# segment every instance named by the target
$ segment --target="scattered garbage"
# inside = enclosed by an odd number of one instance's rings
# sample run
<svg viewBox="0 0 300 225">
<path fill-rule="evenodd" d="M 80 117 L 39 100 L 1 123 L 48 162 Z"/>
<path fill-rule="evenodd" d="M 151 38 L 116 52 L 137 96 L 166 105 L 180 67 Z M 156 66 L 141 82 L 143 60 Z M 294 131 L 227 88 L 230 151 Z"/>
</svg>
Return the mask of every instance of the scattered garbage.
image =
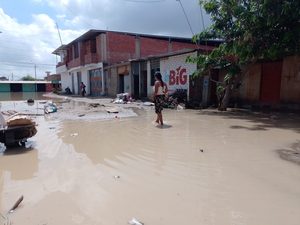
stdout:
<svg viewBox="0 0 300 225">
<path fill-rule="evenodd" d="M 105 109 L 108 113 L 119 113 L 119 109 L 114 107 L 110 107 Z"/>
<path fill-rule="evenodd" d="M 51 101 L 48 101 L 44 106 L 44 110 L 45 114 L 47 114 L 57 112 L 57 108 L 56 104 Z"/>
<path fill-rule="evenodd" d="M 132 225 L 143 225 L 145 224 L 139 221 L 135 218 L 132 218 L 128 223 Z"/>
<path fill-rule="evenodd" d="M 185 108 L 183 106 L 179 104 L 178 106 L 177 104 L 177 110 L 183 110 Z"/>
<path fill-rule="evenodd" d="M 72 137 L 78 136 L 78 133 L 73 133 L 69 135 L 73 136 Z"/>
<path fill-rule="evenodd" d="M 204 152 L 204 150 L 202 149 L 200 149 L 200 152 Z"/>
<path fill-rule="evenodd" d="M 154 103 L 152 102 L 144 102 L 143 105 L 146 106 L 154 106 Z"/>
<path fill-rule="evenodd" d="M 33 104 L 34 106 L 34 100 L 32 99 L 28 99 L 27 102 L 27 104 L 32 106 Z"/>
<path fill-rule="evenodd" d="M 133 102 L 133 98 L 131 97 L 129 93 L 119 93 L 116 98 L 113 102 L 113 103 L 118 104 L 124 104 L 131 103 Z"/>
<path fill-rule="evenodd" d="M 82 117 L 86 115 L 84 114 L 79 114 L 78 117 Z"/>
<path fill-rule="evenodd" d="M 50 130 L 55 129 L 55 127 L 49 127 Z"/>
<path fill-rule="evenodd" d="M 119 175 L 115 175 L 114 178 L 116 179 L 120 179 L 120 176 Z"/>
<path fill-rule="evenodd" d="M 87 106 L 95 108 L 98 107 L 103 106 L 105 105 L 101 105 L 98 103 L 91 103 Z"/>
<path fill-rule="evenodd" d="M 23 194 L 15 203 L 11 209 L 10 209 L 8 213 L 10 213 L 14 212 L 14 211 L 20 204 L 23 200 L 24 199 Z"/>
</svg>

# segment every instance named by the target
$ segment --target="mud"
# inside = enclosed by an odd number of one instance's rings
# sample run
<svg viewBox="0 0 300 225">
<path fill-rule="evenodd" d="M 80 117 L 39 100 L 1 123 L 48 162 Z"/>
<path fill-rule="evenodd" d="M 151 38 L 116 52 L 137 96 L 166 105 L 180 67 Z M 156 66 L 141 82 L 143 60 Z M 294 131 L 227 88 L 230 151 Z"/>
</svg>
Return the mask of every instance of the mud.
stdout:
<svg viewBox="0 0 300 225">
<path fill-rule="evenodd" d="M 134 217 L 146 224 L 165 225 L 199 224 L 208 225 L 283 225 L 298 225 L 300 218 L 300 167 L 296 164 L 281 159 L 277 153 L 276 149 L 286 149 L 292 144 L 300 141 L 299 120 L 280 118 L 275 120 L 265 117 L 237 113 L 219 114 L 212 111 L 164 110 L 165 126 L 161 127 L 153 125 L 154 112 L 151 107 L 145 109 L 121 108 L 136 115 L 128 117 L 95 118 L 83 119 L 87 116 L 78 117 L 78 114 L 109 114 L 101 111 L 103 106 L 88 109 L 88 104 L 78 103 L 61 103 L 73 119 L 67 119 L 65 115 L 35 116 L 38 126 L 38 134 L 30 139 L 26 149 L 18 148 L 7 150 L 0 156 L 0 212 L 6 212 L 20 196 L 24 195 L 24 200 L 10 217 L 13 224 L 31 225 L 36 224 L 60 224 L 69 225 L 82 224 L 86 225 L 99 224 L 109 225 L 118 224 L 126 224 Z"/>
</svg>

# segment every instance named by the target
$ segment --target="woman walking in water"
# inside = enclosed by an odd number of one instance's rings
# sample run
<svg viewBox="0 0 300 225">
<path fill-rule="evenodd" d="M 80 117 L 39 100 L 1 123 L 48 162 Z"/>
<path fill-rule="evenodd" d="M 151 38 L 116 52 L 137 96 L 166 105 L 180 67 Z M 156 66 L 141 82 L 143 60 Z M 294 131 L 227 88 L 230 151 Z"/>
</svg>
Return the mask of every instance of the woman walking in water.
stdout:
<svg viewBox="0 0 300 225">
<path fill-rule="evenodd" d="M 163 118 L 162 113 L 165 96 L 168 92 L 167 84 L 162 81 L 162 74 L 161 76 L 160 72 L 156 72 L 154 76 L 155 76 L 155 80 L 156 80 L 153 88 L 154 90 L 154 95 L 155 111 L 156 115 L 157 113 L 157 118 L 155 122 L 159 124 L 163 125 Z"/>
</svg>

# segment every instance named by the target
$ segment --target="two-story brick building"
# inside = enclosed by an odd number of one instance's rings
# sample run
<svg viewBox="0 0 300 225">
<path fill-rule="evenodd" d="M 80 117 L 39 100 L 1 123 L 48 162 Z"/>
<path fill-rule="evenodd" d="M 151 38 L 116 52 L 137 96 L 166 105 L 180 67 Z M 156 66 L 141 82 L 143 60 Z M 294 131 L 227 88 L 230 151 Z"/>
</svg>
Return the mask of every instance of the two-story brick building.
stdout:
<svg viewBox="0 0 300 225">
<path fill-rule="evenodd" d="M 57 65 L 57 74 L 61 74 L 61 79 L 62 89 L 69 87 L 74 94 L 79 94 L 80 90 L 80 81 L 85 82 L 87 93 L 93 96 L 108 95 L 113 95 L 119 92 L 126 91 L 134 92 L 131 86 L 133 82 L 130 78 L 131 70 L 131 66 L 126 66 L 130 60 L 144 58 L 149 56 L 174 52 L 182 50 L 192 50 L 198 47 L 188 38 L 173 37 L 122 32 L 99 30 L 90 30 L 68 44 L 61 46 L 52 53 L 60 56 L 60 61 Z M 144 74 L 142 72 L 137 75 L 143 80 Z"/>
</svg>

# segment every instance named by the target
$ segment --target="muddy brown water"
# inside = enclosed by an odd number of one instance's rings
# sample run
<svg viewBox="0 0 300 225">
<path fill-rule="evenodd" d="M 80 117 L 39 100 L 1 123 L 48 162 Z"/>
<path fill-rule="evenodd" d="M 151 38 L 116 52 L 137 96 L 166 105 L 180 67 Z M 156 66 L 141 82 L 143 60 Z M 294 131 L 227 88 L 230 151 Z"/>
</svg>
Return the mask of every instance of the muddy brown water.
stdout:
<svg viewBox="0 0 300 225">
<path fill-rule="evenodd" d="M 294 126 L 279 126 L 277 123 L 245 116 L 225 116 L 186 110 L 179 111 L 169 110 L 164 111 L 166 126 L 161 128 L 155 126 L 152 122 L 154 118 L 153 109 L 136 111 L 138 116 L 128 118 L 72 119 L 56 116 L 42 116 L 34 117 L 38 125 L 38 134 L 30 139 L 26 149 L 16 148 L 5 151 L 0 157 L 0 212 L 5 213 L 22 194 L 24 200 L 16 211 L 8 216 L 13 223 L 26 225 L 59 224 L 69 225 L 78 224 L 102 224 L 107 225 L 126 224 L 133 216 L 146 224 L 165 225 L 199 224 L 208 225 L 283 225 L 298 225 L 300 220 L 300 166 L 281 159 L 276 151 L 300 140 L 300 134 L 297 125 L 299 121 L 294 121 Z M 21 102 L 7 102 L 11 107 Z M 290 124 L 283 119 L 280 124 Z"/>
</svg>

